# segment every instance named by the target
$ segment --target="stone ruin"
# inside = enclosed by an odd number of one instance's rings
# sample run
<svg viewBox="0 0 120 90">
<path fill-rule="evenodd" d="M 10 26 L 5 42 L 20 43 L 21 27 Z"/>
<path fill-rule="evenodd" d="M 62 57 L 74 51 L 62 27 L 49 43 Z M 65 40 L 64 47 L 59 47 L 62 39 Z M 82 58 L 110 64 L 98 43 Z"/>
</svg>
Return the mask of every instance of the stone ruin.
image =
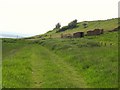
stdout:
<svg viewBox="0 0 120 90">
<path fill-rule="evenodd" d="M 87 31 L 87 36 L 99 35 L 104 33 L 104 30 L 102 29 L 96 29 L 92 31 Z"/>
</svg>

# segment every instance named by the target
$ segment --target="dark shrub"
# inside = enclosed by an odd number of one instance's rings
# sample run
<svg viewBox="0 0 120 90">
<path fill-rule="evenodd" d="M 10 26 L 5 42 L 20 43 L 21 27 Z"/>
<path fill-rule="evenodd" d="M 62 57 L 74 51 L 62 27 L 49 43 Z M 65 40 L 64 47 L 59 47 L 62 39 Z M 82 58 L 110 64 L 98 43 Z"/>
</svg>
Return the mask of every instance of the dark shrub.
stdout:
<svg viewBox="0 0 120 90">
<path fill-rule="evenodd" d="M 61 25 L 60 23 L 57 23 L 54 29 L 60 29 Z"/>
<path fill-rule="evenodd" d="M 74 20 L 68 24 L 68 28 L 71 29 L 75 28 L 77 25 L 77 20 L 76 19 Z"/>
<path fill-rule="evenodd" d="M 57 31 L 55 32 L 60 32 L 65 31 L 70 28 L 67 27 L 69 26 L 65 26 L 63 27 Z"/>
<path fill-rule="evenodd" d="M 88 27 L 88 24 L 87 23 L 83 23 L 83 27 L 86 28 Z"/>
<path fill-rule="evenodd" d="M 65 31 L 69 29 L 72 29 L 77 27 L 77 20 L 76 19 L 74 20 L 67 25 L 69 26 L 64 26 L 60 29 L 56 31 L 56 33 L 59 32 Z"/>
</svg>

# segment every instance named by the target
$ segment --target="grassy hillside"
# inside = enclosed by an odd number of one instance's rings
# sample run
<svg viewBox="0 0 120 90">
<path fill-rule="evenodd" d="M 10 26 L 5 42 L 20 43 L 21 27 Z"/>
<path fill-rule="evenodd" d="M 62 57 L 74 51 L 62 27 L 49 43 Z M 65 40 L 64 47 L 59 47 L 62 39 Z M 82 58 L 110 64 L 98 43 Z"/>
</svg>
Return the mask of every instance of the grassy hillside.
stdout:
<svg viewBox="0 0 120 90">
<path fill-rule="evenodd" d="M 68 63 L 72 66 L 82 75 L 84 79 L 87 83 L 89 86 L 98 87 L 117 87 L 118 83 L 117 81 L 118 79 L 118 43 L 117 39 L 118 35 L 116 31 L 115 33 L 109 33 L 99 36 L 95 36 L 89 37 L 89 36 L 85 38 L 79 39 L 60 39 L 46 40 L 42 42 L 41 41 L 41 46 L 42 45 L 48 48 L 58 55 L 64 58 L 64 61 Z M 112 46 L 111 44 L 112 42 Z"/>
<path fill-rule="evenodd" d="M 43 35 L 44 39 L 38 38 L 40 36 L 31 37 L 28 39 L 3 39 L 3 64 L 2 68 L 3 74 L 2 73 L 3 79 L 3 83 L 2 83 L 4 88 L 58 88 L 110 88 L 117 88 L 118 86 L 118 31 L 114 32 L 107 32 L 109 30 L 111 30 L 117 27 L 117 19 L 112 19 L 104 21 L 100 21 L 100 28 L 102 28 L 106 31 L 105 33 L 101 35 L 95 36 L 86 36 L 83 38 L 70 38 L 72 39 L 67 38 L 63 39 L 64 38 L 57 38 L 55 37 L 60 37 L 60 33 L 56 33 L 56 30 L 51 31 Z M 88 28 L 84 28 L 82 25 L 83 22 L 78 23 L 78 27 L 61 33 L 71 33 L 81 31 L 85 31 L 93 29 L 98 28 L 98 21 L 94 21 L 90 22 L 89 20 L 88 24 Z M 52 35 L 52 38 L 49 38 L 49 35 Z"/>
<path fill-rule="evenodd" d="M 117 27 L 118 27 L 118 18 L 114 18 L 116 19 L 101 20 L 92 21 L 88 21 L 78 22 L 77 26 L 79 26 L 77 28 L 69 29 L 63 32 L 56 33 L 57 29 L 49 31 L 41 36 L 44 36 L 42 37 L 49 38 L 51 34 L 51 38 L 59 38 L 61 34 L 69 34 L 67 33 L 72 34 L 76 32 L 82 31 L 86 33 L 87 31 L 96 29 L 101 28 L 99 29 L 104 29 L 105 33 L 106 32 L 110 30 L 112 30 Z M 83 23 L 87 23 L 88 25 L 88 27 L 86 28 L 84 28 Z M 38 36 L 40 35 L 36 36 L 36 37 L 40 37 Z"/>
</svg>

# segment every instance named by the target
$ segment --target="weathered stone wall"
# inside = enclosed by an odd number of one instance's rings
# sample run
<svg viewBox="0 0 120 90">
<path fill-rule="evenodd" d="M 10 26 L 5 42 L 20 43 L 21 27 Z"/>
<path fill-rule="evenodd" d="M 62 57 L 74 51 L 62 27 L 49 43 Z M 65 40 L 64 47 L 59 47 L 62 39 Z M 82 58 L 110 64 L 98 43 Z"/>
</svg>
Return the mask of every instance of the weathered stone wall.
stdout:
<svg viewBox="0 0 120 90">
<path fill-rule="evenodd" d="M 99 35 L 104 33 L 104 30 L 102 29 L 96 29 L 92 31 L 87 31 L 87 35 L 90 36 L 95 35 Z"/>
<path fill-rule="evenodd" d="M 77 38 L 84 37 L 84 32 L 75 32 L 77 33 L 73 33 L 73 38 Z"/>
</svg>

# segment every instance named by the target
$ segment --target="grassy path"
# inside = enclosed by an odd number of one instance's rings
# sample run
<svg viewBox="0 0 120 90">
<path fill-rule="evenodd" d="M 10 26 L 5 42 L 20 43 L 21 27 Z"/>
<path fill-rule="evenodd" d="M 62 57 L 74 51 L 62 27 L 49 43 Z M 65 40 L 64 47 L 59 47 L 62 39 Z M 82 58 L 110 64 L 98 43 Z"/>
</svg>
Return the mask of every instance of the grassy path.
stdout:
<svg viewBox="0 0 120 90">
<path fill-rule="evenodd" d="M 34 50 L 31 52 L 34 52 L 31 57 L 32 59 L 33 57 L 32 61 L 33 75 L 32 74 L 33 78 L 33 82 L 34 81 L 32 85 L 34 86 L 32 87 L 86 87 L 85 84 L 85 83 L 80 76 L 80 75 L 77 74 L 77 71 L 74 71 L 73 67 L 72 67 L 67 64 L 59 57 L 55 54 L 45 48 L 41 46 L 35 46 L 37 47 L 32 49 Z"/>
<path fill-rule="evenodd" d="M 25 87 L 42 88 L 62 88 L 73 87 L 71 88 L 78 87 L 87 87 L 84 81 L 80 75 L 79 75 L 77 71 L 75 71 L 73 67 L 64 62 L 64 60 L 60 57 L 53 53 L 47 49 L 41 46 L 37 45 L 28 45 L 20 50 L 14 54 L 14 56 L 8 59 L 4 60 L 3 65 L 3 86 L 6 87 Z M 9 78 L 9 82 L 8 80 Z M 12 84 L 11 82 L 12 80 Z"/>
</svg>

